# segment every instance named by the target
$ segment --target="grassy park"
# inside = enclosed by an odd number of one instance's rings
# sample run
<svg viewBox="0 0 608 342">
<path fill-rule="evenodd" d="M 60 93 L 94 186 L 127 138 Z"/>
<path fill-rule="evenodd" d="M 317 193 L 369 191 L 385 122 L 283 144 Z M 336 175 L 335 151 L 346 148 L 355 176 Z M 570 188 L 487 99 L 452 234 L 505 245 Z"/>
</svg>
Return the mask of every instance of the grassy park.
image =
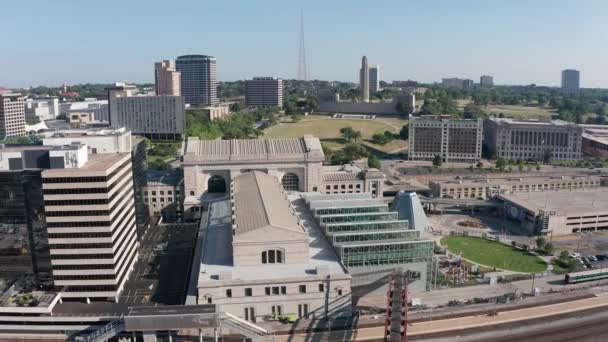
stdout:
<svg viewBox="0 0 608 342">
<path fill-rule="evenodd" d="M 264 131 L 264 138 L 277 138 L 300 137 L 306 134 L 311 134 L 321 139 L 324 144 L 331 148 L 342 148 L 346 143 L 339 133 L 341 128 L 350 126 L 355 130 L 361 132 L 363 139 L 361 143 L 368 146 L 383 152 L 389 152 L 405 148 L 405 141 L 396 139 L 384 145 L 376 145 L 366 140 L 370 138 L 374 133 L 381 133 L 388 131 L 398 133 L 401 128 L 408 121 L 398 118 L 377 118 L 372 120 L 356 119 L 333 119 L 328 116 L 312 115 L 304 117 L 301 121 L 296 122 L 282 121 L 275 126 L 270 127 Z"/>
<path fill-rule="evenodd" d="M 476 263 L 487 266 L 517 272 L 541 272 L 546 270 L 547 266 L 545 262 L 537 256 L 494 241 L 480 238 L 460 236 L 450 236 L 441 239 L 441 244 L 447 247 L 450 252 L 461 255 L 461 257 Z"/>
</svg>

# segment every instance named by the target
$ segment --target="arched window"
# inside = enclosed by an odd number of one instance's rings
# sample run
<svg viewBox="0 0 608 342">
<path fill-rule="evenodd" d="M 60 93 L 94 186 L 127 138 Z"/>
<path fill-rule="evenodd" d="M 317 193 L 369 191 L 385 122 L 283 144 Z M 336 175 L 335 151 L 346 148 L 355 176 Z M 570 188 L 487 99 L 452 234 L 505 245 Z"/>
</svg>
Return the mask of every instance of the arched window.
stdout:
<svg viewBox="0 0 608 342">
<path fill-rule="evenodd" d="M 263 251 L 261 255 L 261 258 L 262 264 L 267 264 L 284 263 L 283 252 L 282 250 L 278 250 L 270 249 L 272 250 Z"/>
<path fill-rule="evenodd" d="M 299 178 L 296 174 L 292 173 L 288 173 L 283 176 L 283 177 L 281 182 L 283 186 L 284 189 L 288 191 L 298 191 L 299 189 Z"/>
</svg>

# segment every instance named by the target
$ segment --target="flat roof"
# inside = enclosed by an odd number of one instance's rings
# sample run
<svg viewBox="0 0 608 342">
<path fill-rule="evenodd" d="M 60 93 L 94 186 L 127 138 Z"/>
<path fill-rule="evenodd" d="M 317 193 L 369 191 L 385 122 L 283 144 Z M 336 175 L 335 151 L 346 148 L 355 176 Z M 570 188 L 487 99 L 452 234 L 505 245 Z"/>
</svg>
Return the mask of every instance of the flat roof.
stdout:
<svg viewBox="0 0 608 342">
<path fill-rule="evenodd" d="M 360 198 L 350 199 L 346 199 L 334 200 L 315 200 L 310 203 L 310 208 L 311 210 L 327 208 L 341 208 L 364 207 L 376 207 L 381 206 L 386 207 L 386 204 L 376 199 L 368 199 Z"/>
<path fill-rule="evenodd" d="M 318 277 L 317 268 L 326 269 L 329 274 L 348 277 L 347 271 L 341 264 L 337 255 L 319 229 L 310 213 L 306 209 L 304 201 L 300 200 L 299 194 L 289 195 L 290 202 L 297 208 L 298 217 L 306 228 L 309 242 L 309 262 L 298 264 L 281 264 L 246 266 L 234 266 L 232 256 L 232 234 L 230 222 L 230 202 L 226 200 L 213 202 L 210 207 L 209 224 L 207 229 L 201 261 L 198 283 L 199 287 L 210 285 L 218 281 L 264 281 L 271 282 L 276 279 Z M 221 279 L 223 275 L 227 277 Z"/>
<path fill-rule="evenodd" d="M 562 120 L 552 120 L 530 119 L 526 119 L 504 118 L 491 117 L 486 119 L 499 125 L 503 124 L 518 125 L 527 125 L 534 124 L 532 125 L 554 126 L 576 126 L 576 124 L 574 123 Z"/>
<path fill-rule="evenodd" d="M 183 174 L 177 170 L 169 170 L 165 171 L 157 170 L 147 170 L 146 176 L 147 178 L 147 186 L 176 186 L 180 184 L 183 179 Z"/>
<path fill-rule="evenodd" d="M 508 185 L 531 184 L 544 183 L 552 181 L 566 181 L 571 180 L 575 181 L 586 180 L 600 180 L 600 177 L 592 175 L 568 175 L 566 176 L 533 176 L 517 177 L 517 176 L 506 178 L 476 178 L 441 180 L 435 180 L 430 182 L 430 184 L 439 184 L 443 186 L 454 185 L 456 186 L 461 185 L 476 185 L 480 186 L 497 185 Z"/>
<path fill-rule="evenodd" d="M 79 168 L 54 169 L 50 169 L 43 171 L 43 177 L 54 177 L 69 176 L 73 177 L 78 176 L 79 173 L 88 172 L 105 172 L 112 168 L 117 163 L 126 157 L 131 155 L 128 153 L 115 153 L 111 154 L 92 154 L 88 156 L 88 160 L 85 165 Z"/>
<path fill-rule="evenodd" d="M 536 214 L 541 210 L 555 210 L 557 214 L 562 216 L 583 215 L 587 213 L 604 212 L 608 212 L 608 189 L 598 188 L 593 190 L 567 190 L 518 193 L 507 195 L 498 195 L 499 199 L 505 200 Z"/>
</svg>

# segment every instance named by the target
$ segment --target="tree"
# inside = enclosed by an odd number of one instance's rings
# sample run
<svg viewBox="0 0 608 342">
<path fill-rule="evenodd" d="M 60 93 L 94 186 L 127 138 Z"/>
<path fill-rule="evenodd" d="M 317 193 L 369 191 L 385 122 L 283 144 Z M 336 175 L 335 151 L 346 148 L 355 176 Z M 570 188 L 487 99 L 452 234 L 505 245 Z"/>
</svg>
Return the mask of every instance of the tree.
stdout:
<svg viewBox="0 0 608 342">
<path fill-rule="evenodd" d="M 362 135 L 361 131 L 354 131 L 352 135 L 352 138 L 355 143 L 356 143 L 360 140 L 362 139 Z"/>
<path fill-rule="evenodd" d="M 543 249 L 544 253 L 550 255 L 552 255 L 554 251 L 554 247 L 552 243 L 548 242 L 549 243 L 546 243 Z"/>
<path fill-rule="evenodd" d="M 485 118 L 487 117 L 487 113 L 479 107 L 471 103 L 470 103 L 465 106 L 465 107 L 463 111 L 463 118 L 468 119 L 472 119 Z"/>
<path fill-rule="evenodd" d="M 380 161 L 375 155 L 371 154 L 370 154 L 368 158 L 368 167 L 378 169 L 382 169 Z"/>
<path fill-rule="evenodd" d="M 547 148 L 544 153 L 543 156 L 543 163 L 546 164 L 550 164 L 552 160 L 553 154 L 553 152 L 551 148 Z"/>
<path fill-rule="evenodd" d="M 302 120 L 303 116 L 304 115 L 298 114 L 293 114 L 291 117 L 293 123 L 296 123 Z"/>
<path fill-rule="evenodd" d="M 514 240 L 512 240 L 511 243 L 512 247 L 515 248 L 517 247 L 517 242 Z"/>
<path fill-rule="evenodd" d="M 432 162 L 434 167 L 441 167 L 443 160 L 442 162 L 442 157 L 439 155 L 435 155 Z"/>
<path fill-rule="evenodd" d="M 502 171 L 505 167 L 506 166 L 506 162 L 503 157 L 499 157 L 496 161 L 496 168 L 497 168 Z"/>
<path fill-rule="evenodd" d="M 409 125 L 407 124 L 401 127 L 399 134 L 399 138 L 403 140 L 407 140 L 409 137 Z"/>
<path fill-rule="evenodd" d="M 354 132 L 353 128 L 349 126 L 345 127 L 344 127 L 339 130 L 340 134 L 345 141 L 350 142 L 351 142 Z"/>
<path fill-rule="evenodd" d="M 241 106 L 239 102 L 238 101 L 233 103 L 229 106 L 230 111 L 233 112 L 237 112 L 241 111 Z"/>
<path fill-rule="evenodd" d="M 480 160 L 478 163 L 477 161 L 476 167 L 479 169 L 483 169 L 483 164 Z"/>
<path fill-rule="evenodd" d="M 540 236 L 536 238 L 536 243 L 537 249 L 541 250 L 545 248 L 546 243 L 546 239 L 544 237 Z"/>
<path fill-rule="evenodd" d="M 541 168 L 540 164 L 536 163 L 536 170 L 539 171 L 541 170 Z"/>
<path fill-rule="evenodd" d="M 380 145 L 384 145 L 392 140 L 392 133 L 391 135 L 387 135 L 385 131 L 385 134 L 380 133 L 376 133 L 372 135 L 371 140 L 372 143 Z"/>
</svg>

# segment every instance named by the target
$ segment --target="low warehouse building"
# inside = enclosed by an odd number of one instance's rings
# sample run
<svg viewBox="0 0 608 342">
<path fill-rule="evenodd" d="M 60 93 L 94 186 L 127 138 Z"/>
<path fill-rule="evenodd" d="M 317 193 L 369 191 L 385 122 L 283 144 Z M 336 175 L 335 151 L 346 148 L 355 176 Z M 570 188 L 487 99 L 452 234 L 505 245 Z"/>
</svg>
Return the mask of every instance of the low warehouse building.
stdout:
<svg viewBox="0 0 608 342">
<path fill-rule="evenodd" d="M 520 221 L 530 234 L 537 234 L 558 236 L 587 231 L 608 230 L 608 191 L 603 189 L 593 190 L 551 191 L 510 194 L 512 195 L 499 195 L 498 199 L 504 202 L 504 215 L 508 218 Z"/>
</svg>

